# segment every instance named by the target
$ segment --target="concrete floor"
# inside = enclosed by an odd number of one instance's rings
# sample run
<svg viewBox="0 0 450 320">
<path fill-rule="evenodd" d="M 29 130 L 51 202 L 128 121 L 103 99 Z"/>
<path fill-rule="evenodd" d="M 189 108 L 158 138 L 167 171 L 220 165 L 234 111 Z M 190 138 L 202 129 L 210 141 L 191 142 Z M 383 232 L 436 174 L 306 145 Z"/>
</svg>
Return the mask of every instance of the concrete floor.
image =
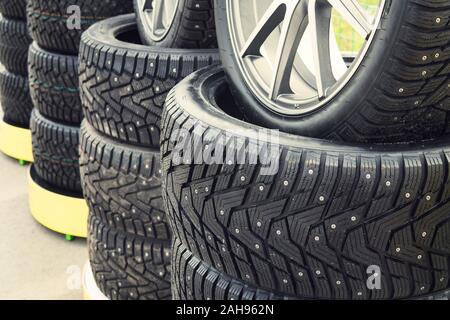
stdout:
<svg viewBox="0 0 450 320">
<path fill-rule="evenodd" d="M 85 240 L 77 239 L 72 242 L 65 241 L 64 236 L 45 229 L 31 217 L 28 207 L 27 180 L 28 167 L 21 167 L 17 161 L 7 157 L 0 153 L 0 299 L 82 299 L 81 279 L 83 266 L 87 260 L 87 250 Z"/>
</svg>

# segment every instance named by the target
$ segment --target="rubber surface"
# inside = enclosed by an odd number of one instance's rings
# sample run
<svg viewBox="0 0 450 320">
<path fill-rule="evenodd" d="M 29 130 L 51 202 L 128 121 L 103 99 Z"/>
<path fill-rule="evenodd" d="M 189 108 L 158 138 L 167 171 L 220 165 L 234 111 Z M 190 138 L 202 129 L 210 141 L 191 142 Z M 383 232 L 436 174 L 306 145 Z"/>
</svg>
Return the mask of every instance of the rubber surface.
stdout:
<svg viewBox="0 0 450 320">
<path fill-rule="evenodd" d="M 68 124 L 79 125 L 83 117 L 80 98 L 78 74 L 78 57 L 76 56 L 59 54 L 50 52 L 41 48 L 35 43 L 30 47 L 29 58 L 29 80 L 33 102 L 35 106 L 43 116 L 54 121 Z"/>
<path fill-rule="evenodd" d="M 89 234 L 88 239 L 90 262 L 97 283 L 101 291 L 111 300 L 163 300 L 171 298 L 170 285 L 170 242 L 150 239 L 121 232 L 111 228 L 91 215 L 89 225 Z"/>
<path fill-rule="evenodd" d="M 171 232 L 163 209 L 161 189 L 161 177 L 158 151 L 123 145 L 101 135 L 84 120 L 81 130 L 81 145 L 80 168 L 85 198 L 90 208 L 91 232 L 89 237 L 91 262 L 97 282 L 102 292 L 112 299 L 170 299 L 170 272 Z M 108 250 L 102 247 L 102 243 L 108 243 Z M 133 247 L 125 249 L 125 242 Z M 99 229 L 101 234 L 96 233 Z"/>
<path fill-rule="evenodd" d="M 137 0 L 134 0 L 136 14 L 139 32 L 144 43 L 151 46 L 157 46 L 169 48 L 188 48 L 192 49 L 213 48 L 217 48 L 217 43 L 214 16 L 213 0 L 179 0 L 178 8 L 172 25 L 166 36 L 161 40 L 156 42 L 145 32 L 143 16 L 137 11 Z"/>
<path fill-rule="evenodd" d="M 159 159 L 159 151 L 123 145 L 101 135 L 88 124 L 83 122 L 80 136 L 81 142 L 80 169 L 85 197 L 89 205 L 91 214 L 112 228 L 143 237 L 169 241 L 172 237 L 163 207 L 161 188 L 161 173 Z"/>
<path fill-rule="evenodd" d="M 34 163 L 34 167 L 38 176 L 48 183 L 57 188 L 61 188 L 61 192 L 66 191 L 82 193 L 78 160 L 79 158 L 79 128 L 56 123 L 45 118 L 35 109 L 32 113 L 30 125 L 32 136 Z"/>
<path fill-rule="evenodd" d="M 30 117 L 33 105 L 30 95 L 29 87 L 27 78 L 19 75 L 14 74 L 2 68 L 0 71 L 0 100 L 3 113 L 3 119 L 9 124 L 23 128 L 29 128 Z"/>
<path fill-rule="evenodd" d="M 190 253 L 177 239 L 174 243 L 172 261 L 172 275 L 173 277 L 172 296 L 174 300 L 277 300 L 292 300 L 296 297 L 282 296 L 277 296 L 272 293 L 249 286 L 244 283 L 231 278 L 206 264 Z M 445 291 L 436 294 L 419 298 L 417 300 L 450 300 L 450 291 Z"/>
<path fill-rule="evenodd" d="M 280 297 L 266 291 L 253 288 L 226 275 L 210 267 L 196 257 L 179 241 L 175 240 L 173 244 L 172 265 L 172 294 L 173 300 L 250 300 L 259 299 L 263 300 L 290 299 L 293 297 Z"/>
<path fill-rule="evenodd" d="M 29 0 L 27 5 L 28 27 L 33 39 L 43 48 L 53 51 L 77 55 L 81 36 L 81 34 L 93 24 L 108 17 L 133 12 L 133 6 L 132 0 L 110 0 L 106 2 L 103 0 L 77 0 L 76 2 L 69 0 Z M 73 25 L 77 18 L 79 18 L 80 25 Z M 77 5 L 80 11 L 74 10 L 73 5 Z"/>
<path fill-rule="evenodd" d="M 184 80 L 169 95 L 163 119 L 162 152 L 163 197 L 174 234 L 195 257 L 230 277 L 251 286 L 282 296 L 287 295 L 300 298 L 345 299 L 403 299 L 429 295 L 449 288 L 450 176 L 450 141 L 439 141 L 424 147 L 420 145 L 402 146 L 352 146 L 279 133 L 278 141 L 260 133 L 262 128 L 234 119 L 218 109 L 217 104 L 224 110 L 233 109 L 221 69 L 199 71 Z M 185 149 L 192 141 L 198 143 L 195 148 L 220 160 L 221 153 L 242 151 L 243 146 L 256 145 L 260 148 L 247 147 L 247 156 L 241 164 L 198 161 Z M 380 290 L 368 290 L 366 284 L 368 266 L 379 266 L 382 274 Z M 182 146 L 185 159 L 181 165 L 174 161 Z M 267 169 L 263 155 L 268 155 L 276 174 Z M 187 140 L 179 134 L 190 133 L 192 140 Z"/>
<path fill-rule="evenodd" d="M 365 58 L 358 70 L 344 89 L 321 109 L 301 117 L 288 117 L 273 113 L 259 102 L 249 90 L 242 76 L 232 49 L 229 35 L 225 1 L 216 0 L 215 5 L 216 26 L 219 30 L 218 39 L 223 64 L 226 71 L 233 95 L 237 101 L 237 106 L 245 116 L 246 120 L 263 126 L 301 135 L 338 141 L 369 142 L 381 143 L 388 142 L 408 142 L 438 137 L 450 132 L 449 118 L 450 104 L 449 88 L 450 84 L 450 50 L 448 44 L 450 40 L 450 5 L 448 0 L 404 0 L 400 1 L 388 0 L 381 24 Z"/>
<path fill-rule="evenodd" d="M 8 71 L 24 76 L 28 75 L 27 66 L 28 48 L 32 41 L 28 34 L 27 25 L 25 21 L 8 19 L 0 15 L 0 62 Z"/>
<path fill-rule="evenodd" d="M 143 46 L 139 43 L 135 15 L 131 14 L 113 18 L 100 22 L 84 33 L 80 50 L 80 80 L 81 98 L 86 119 L 96 129 L 104 134 L 124 142 L 137 145 L 159 147 L 161 115 L 166 96 L 170 89 L 183 78 L 198 69 L 218 62 L 219 58 L 216 50 L 185 50 Z"/>
<path fill-rule="evenodd" d="M 22 20 L 26 20 L 26 0 L 0 0 L 0 13 L 5 17 L 9 18 Z"/>
</svg>

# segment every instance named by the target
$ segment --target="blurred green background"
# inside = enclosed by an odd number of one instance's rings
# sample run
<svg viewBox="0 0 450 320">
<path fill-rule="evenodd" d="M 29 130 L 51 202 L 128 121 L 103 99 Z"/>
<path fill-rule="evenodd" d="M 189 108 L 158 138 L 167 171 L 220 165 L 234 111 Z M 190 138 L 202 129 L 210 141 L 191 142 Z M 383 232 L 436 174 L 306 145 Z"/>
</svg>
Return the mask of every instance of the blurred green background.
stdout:
<svg viewBox="0 0 450 320">
<path fill-rule="evenodd" d="M 351 54 L 355 54 L 359 52 L 365 40 L 347 23 L 342 18 L 334 9 L 333 14 L 332 21 L 336 36 L 337 41 L 340 51 Z M 366 9 L 367 14 L 373 19 L 377 13 L 381 0 L 357 0 L 363 8 Z"/>
</svg>

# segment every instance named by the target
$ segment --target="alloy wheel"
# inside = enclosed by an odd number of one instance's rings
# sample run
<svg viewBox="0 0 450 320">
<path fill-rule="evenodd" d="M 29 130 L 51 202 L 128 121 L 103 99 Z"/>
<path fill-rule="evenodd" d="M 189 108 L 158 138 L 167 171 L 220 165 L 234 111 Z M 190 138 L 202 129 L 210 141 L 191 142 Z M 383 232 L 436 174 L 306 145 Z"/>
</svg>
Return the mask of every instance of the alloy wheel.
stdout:
<svg viewBox="0 0 450 320">
<path fill-rule="evenodd" d="M 376 33 L 386 0 L 227 0 L 228 21 L 233 49 L 245 81 L 257 98 L 268 108 L 284 115 L 299 115 L 317 110 L 344 88 L 363 60 Z M 350 34 L 352 38 L 352 47 L 346 45 L 345 40 Z"/>
<path fill-rule="evenodd" d="M 155 42 L 161 41 L 168 33 L 174 21 L 178 6 L 180 0 L 137 0 L 137 6 L 138 14 L 141 15 L 145 31 L 151 38 Z"/>
</svg>

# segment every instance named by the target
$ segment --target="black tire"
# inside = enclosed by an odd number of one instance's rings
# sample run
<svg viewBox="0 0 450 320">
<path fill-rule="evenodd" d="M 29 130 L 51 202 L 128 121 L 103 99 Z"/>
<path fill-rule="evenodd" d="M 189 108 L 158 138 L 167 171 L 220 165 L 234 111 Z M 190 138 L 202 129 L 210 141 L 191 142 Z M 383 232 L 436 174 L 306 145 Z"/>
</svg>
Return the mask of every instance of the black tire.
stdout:
<svg viewBox="0 0 450 320">
<path fill-rule="evenodd" d="M 29 0 L 27 5 L 28 25 L 32 38 L 43 48 L 53 51 L 77 55 L 81 36 L 81 34 L 96 22 L 112 16 L 133 12 L 133 5 L 132 0 L 110 0 L 106 2 L 103 0 L 79 0 L 75 1 L 69 0 Z M 73 12 L 69 10 L 69 6 L 77 5 L 80 10 L 80 28 L 69 28 L 68 21 L 71 21 Z"/>
<path fill-rule="evenodd" d="M 90 261 L 95 280 L 101 291 L 109 298 L 113 300 L 162 300 L 171 299 L 170 278 L 170 259 L 171 253 L 170 241 L 160 241 L 121 232 L 111 228 L 95 217 L 90 216 L 88 241 Z"/>
<path fill-rule="evenodd" d="M 0 16 L 0 62 L 7 70 L 17 74 L 25 76 L 28 74 L 27 69 L 28 48 L 32 41 L 28 34 L 26 21 L 8 19 Z"/>
<path fill-rule="evenodd" d="M 270 128 L 274 128 L 299 135 L 341 141 L 382 143 L 387 142 L 409 142 L 437 137 L 449 132 L 448 118 L 450 109 L 450 99 L 448 95 L 450 75 L 450 52 L 447 45 L 450 39 L 450 15 L 449 2 L 445 0 L 423 0 L 418 2 L 413 0 L 397 1 L 389 0 L 382 18 L 381 25 L 364 60 L 356 73 L 342 91 L 322 108 L 303 116 L 290 117 L 275 113 L 261 103 L 250 90 L 240 71 L 231 44 L 225 1 L 216 0 L 215 5 L 216 26 L 219 31 L 218 40 L 223 64 L 234 96 L 240 109 L 246 120 Z"/>
<path fill-rule="evenodd" d="M 0 0 L 0 13 L 5 17 L 9 18 L 22 20 L 26 20 L 26 0 Z"/>
<path fill-rule="evenodd" d="M 134 0 L 134 5 L 138 23 L 138 27 L 141 38 L 144 43 L 151 46 L 158 46 L 168 48 L 183 48 L 188 49 L 217 48 L 217 43 L 214 16 L 213 0 L 179 0 L 179 4 L 172 26 L 164 37 L 158 41 L 154 41 L 149 34 L 147 28 L 147 23 L 142 11 L 139 9 L 138 0 Z"/>
<path fill-rule="evenodd" d="M 450 141 L 440 141 L 425 147 L 421 145 L 351 146 L 280 133 L 277 141 L 257 132 L 263 128 L 237 120 L 219 109 L 216 105 L 225 110 L 237 108 L 231 102 L 222 69 L 216 69 L 197 72 L 182 82 L 169 94 L 162 120 L 162 155 L 163 197 L 173 233 L 196 257 L 215 269 L 245 284 L 282 296 L 287 295 L 299 298 L 346 299 L 390 299 L 413 298 L 449 289 L 450 223 Z M 368 290 L 366 268 L 372 265 L 380 266 L 382 274 L 381 290 Z M 220 156 L 229 152 L 242 152 L 245 145 L 246 157 L 242 164 L 219 164 L 224 160 Z M 273 174 L 260 158 L 254 159 L 268 150 L 277 173 Z M 190 146 L 193 141 L 196 152 L 183 151 L 185 161 L 178 165 L 174 156 L 180 155 L 180 148 Z M 192 156 L 202 153 L 221 160 L 218 164 L 208 164 Z M 186 133 L 191 134 L 191 140 L 182 137 Z"/>
<path fill-rule="evenodd" d="M 236 280 L 212 268 L 202 261 L 198 259 L 180 242 L 177 239 L 174 243 L 172 251 L 172 298 L 175 300 L 295 300 L 295 297 L 283 296 L 277 296 L 269 292 L 249 286 L 242 282 Z M 419 298 L 416 300 L 450 300 L 450 291 L 445 291 L 436 294 Z"/>
<path fill-rule="evenodd" d="M 176 239 L 173 243 L 172 256 L 172 296 L 173 300 L 267 300 L 292 299 L 292 297 L 278 297 L 271 293 L 251 287 L 228 276 L 210 267 L 196 257 L 179 241 Z"/>
<path fill-rule="evenodd" d="M 29 128 L 30 117 L 33 106 L 29 90 L 28 79 L 19 75 L 14 74 L 2 69 L 0 72 L 0 100 L 3 111 L 3 120 L 9 124 L 24 128 Z"/>
<path fill-rule="evenodd" d="M 34 166 L 37 175 L 46 182 L 56 188 L 66 191 L 80 194 L 82 193 L 78 161 L 79 157 L 79 128 L 65 125 L 54 122 L 44 118 L 35 108 L 32 113 L 30 124 L 32 135 Z"/>
<path fill-rule="evenodd" d="M 79 125 L 83 117 L 79 92 L 78 71 L 78 56 L 64 55 L 50 52 L 41 48 L 35 43 L 30 47 L 29 58 L 29 79 L 32 98 L 35 106 L 43 116 L 51 120 L 62 123 Z"/>
<path fill-rule="evenodd" d="M 163 207 L 161 185 L 161 178 L 159 158 L 159 151 L 123 145 L 101 135 L 88 124 L 83 122 L 80 137 L 81 141 L 80 168 L 84 194 L 89 206 L 91 214 L 110 227 L 122 231 L 138 236 L 170 241 L 171 233 Z"/>
<path fill-rule="evenodd" d="M 159 147 L 161 113 L 167 93 L 177 83 L 196 69 L 219 62 L 217 50 L 193 50 L 165 49 L 157 47 L 150 47 L 139 44 L 135 15 L 131 14 L 105 20 L 95 25 L 83 34 L 82 43 L 80 50 L 80 82 L 81 98 L 85 116 L 89 123 L 96 129 L 106 135 L 127 143 L 144 146 Z"/>
</svg>

